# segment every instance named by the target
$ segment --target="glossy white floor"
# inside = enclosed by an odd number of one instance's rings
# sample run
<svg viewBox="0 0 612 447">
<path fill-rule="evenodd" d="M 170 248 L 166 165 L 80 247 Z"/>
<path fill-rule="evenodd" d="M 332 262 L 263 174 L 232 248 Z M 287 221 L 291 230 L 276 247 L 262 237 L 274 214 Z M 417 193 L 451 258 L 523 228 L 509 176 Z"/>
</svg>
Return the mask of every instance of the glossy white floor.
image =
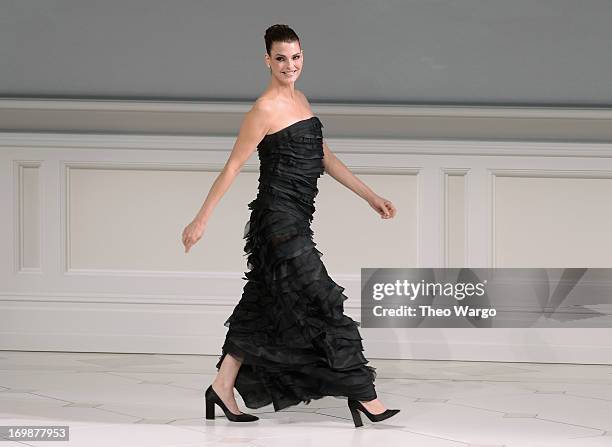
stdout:
<svg viewBox="0 0 612 447">
<path fill-rule="evenodd" d="M 0 425 L 69 425 L 71 441 L 53 443 L 0 441 L 0 447 L 65 445 L 90 447 L 103 446 L 251 446 L 258 447 L 331 445 L 335 447 L 397 445 L 424 447 L 487 446 L 527 447 L 531 446 L 580 447 L 612 446 L 612 366 L 442 361 L 398 361 L 370 359 L 370 364 L 377 368 L 376 390 L 389 408 L 401 408 L 401 413 L 385 422 L 372 424 L 363 416 L 365 426 L 355 429 L 344 399 L 330 397 L 275 412 L 271 405 L 257 410 L 247 409 L 236 391 L 237 401 L 242 410 L 259 416 L 261 420 L 251 423 L 230 423 L 217 406 L 215 421 L 205 421 L 203 392 L 215 375 L 216 356 L 106 354 L 0 351 Z"/>
</svg>

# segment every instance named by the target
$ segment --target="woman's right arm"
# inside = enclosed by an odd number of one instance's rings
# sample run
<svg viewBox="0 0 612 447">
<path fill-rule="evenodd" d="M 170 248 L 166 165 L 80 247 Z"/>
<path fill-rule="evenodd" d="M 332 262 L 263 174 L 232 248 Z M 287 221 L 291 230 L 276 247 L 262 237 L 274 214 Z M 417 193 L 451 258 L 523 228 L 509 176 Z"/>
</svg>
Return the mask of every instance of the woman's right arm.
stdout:
<svg viewBox="0 0 612 447">
<path fill-rule="evenodd" d="M 227 162 L 211 187 L 207 196 L 198 212 L 193 220 L 183 231 L 182 238 L 186 253 L 201 237 L 208 221 L 217 204 L 233 182 L 245 163 L 255 151 L 258 144 L 263 139 L 269 128 L 269 110 L 264 102 L 257 102 L 250 111 L 246 114 L 240 127 L 239 133 Z"/>
</svg>

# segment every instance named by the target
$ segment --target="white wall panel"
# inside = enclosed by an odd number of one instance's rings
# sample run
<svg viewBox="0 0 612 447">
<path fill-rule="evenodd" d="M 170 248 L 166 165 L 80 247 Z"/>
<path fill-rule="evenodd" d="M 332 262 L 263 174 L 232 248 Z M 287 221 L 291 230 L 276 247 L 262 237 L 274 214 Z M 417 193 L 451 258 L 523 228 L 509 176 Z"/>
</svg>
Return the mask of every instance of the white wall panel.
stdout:
<svg viewBox="0 0 612 447">
<path fill-rule="evenodd" d="M 0 349 L 219 354 L 226 328 L 222 325 L 241 296 L 245 267 L 243 231 L 257 183 L 257 158 L 252 157 L 215 211 L 204 238 L 185 256 L 179 234 L 196 212 L 233 145 L 235 138 L 162 136 L 0 133 L 0 196 L 4 211 L 0 220 Z M 379 194 L 394 201 L 399 210 L 396 220 L 381 220 L 365 202 L 328 176 L 322 177 L 314 226 L 317 245 L 332 277 L 347 290 L 346 313 L 359 320 L 359 267 L 411 267 L 469 266 L 610 267 L 610 212 L 606 204 L 611 191 L 612 145 L 577 143 L 496 142 L 461 140 L 395 140 L 327 138 L 327 142 L 337 155 Z M 562 362 L 609 363 L 612 356 L 611 329 L 361 329 L 367 357 Z"/>
<path fill-rule="evenodd" d="M 495 266 L 502 267 L 544 266 L 564 268 L 569 267 L 612 267 L 612 208 L 609 201 L 612 196 L 612 173 L 599 173 L 573 171 L 567 172 L 497 173 L 494 178 L 494 234 Z"/>
</svg>

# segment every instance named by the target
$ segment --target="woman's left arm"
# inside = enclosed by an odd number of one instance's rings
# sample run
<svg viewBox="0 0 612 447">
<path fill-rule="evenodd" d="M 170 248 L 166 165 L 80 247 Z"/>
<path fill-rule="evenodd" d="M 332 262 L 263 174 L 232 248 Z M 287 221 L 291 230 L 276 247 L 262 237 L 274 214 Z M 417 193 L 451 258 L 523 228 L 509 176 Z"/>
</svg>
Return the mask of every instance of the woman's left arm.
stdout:
<svg viewBox="0 0 612 447">
<path fill-rule="evenodd" d="M 324 141 L 323 143 L 324 155 L 323 162 L 325 171 L 340 183 L 368 202 L 369 205 L 384 218 L 392 218 L 396 215 L 396 210 L 392 202 L 379 196 L 367 185 L 357 177 L 339 160 Z"/>
</svg>

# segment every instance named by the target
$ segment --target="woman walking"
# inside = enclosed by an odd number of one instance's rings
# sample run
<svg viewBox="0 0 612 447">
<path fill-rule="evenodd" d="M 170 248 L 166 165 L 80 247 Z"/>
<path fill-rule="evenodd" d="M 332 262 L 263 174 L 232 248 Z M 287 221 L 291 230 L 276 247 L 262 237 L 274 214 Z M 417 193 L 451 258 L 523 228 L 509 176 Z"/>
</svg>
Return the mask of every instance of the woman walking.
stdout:
<svg viewBox="0 0 612 447">
<path fill-rule="evenodd" d="M 320 258 L 322 254 L 315 246 L 311 224 L 313 217 L 318 178 L 326 172 L 366 201 L 384 219 L 393 218 L 397 211 L 391 202 L 377 195 L 337 159 L 323 140 L 322 123 L 313 113 L 305 95 L 294 87 L 303 67 L 303 52 L 297 34 L 287 25 L 275 25 L 265 30 L 266 59 L 271 75 L 270 84 L 243 119 L 235 145 L 223 170 L 216 180 L 196 217 L 183 231 L 182 239 L 186 252 L 201 238 L 213 209 L 231 184 L 243 165 L 257 148 L 260 162 L 258 196 L 248 205 L 251 213 L 244 232 L 248 271 L 242 297 L 225 323 L 228 330 L 217 366 L 218 374 L 205 393 L 207 419 L 214 419 L 214 404 L 219 405 L 229 420 L 240 422 L 257 421 L 257 416 L 240 412 L 232 389 L 237 389 L 248 408 L 256 409 L 272 403 L 276 411 L 326 396 L 346 396 L 355 425 L 362 425 L 359 410 L 372 421 L 382 421 L 400 411 L 387 409 L 377 397 L 374 385 L 376 373 L 364 356 L 358 324 L 343 312 L 344 289 L 332 280 Z"/>
</svg>

